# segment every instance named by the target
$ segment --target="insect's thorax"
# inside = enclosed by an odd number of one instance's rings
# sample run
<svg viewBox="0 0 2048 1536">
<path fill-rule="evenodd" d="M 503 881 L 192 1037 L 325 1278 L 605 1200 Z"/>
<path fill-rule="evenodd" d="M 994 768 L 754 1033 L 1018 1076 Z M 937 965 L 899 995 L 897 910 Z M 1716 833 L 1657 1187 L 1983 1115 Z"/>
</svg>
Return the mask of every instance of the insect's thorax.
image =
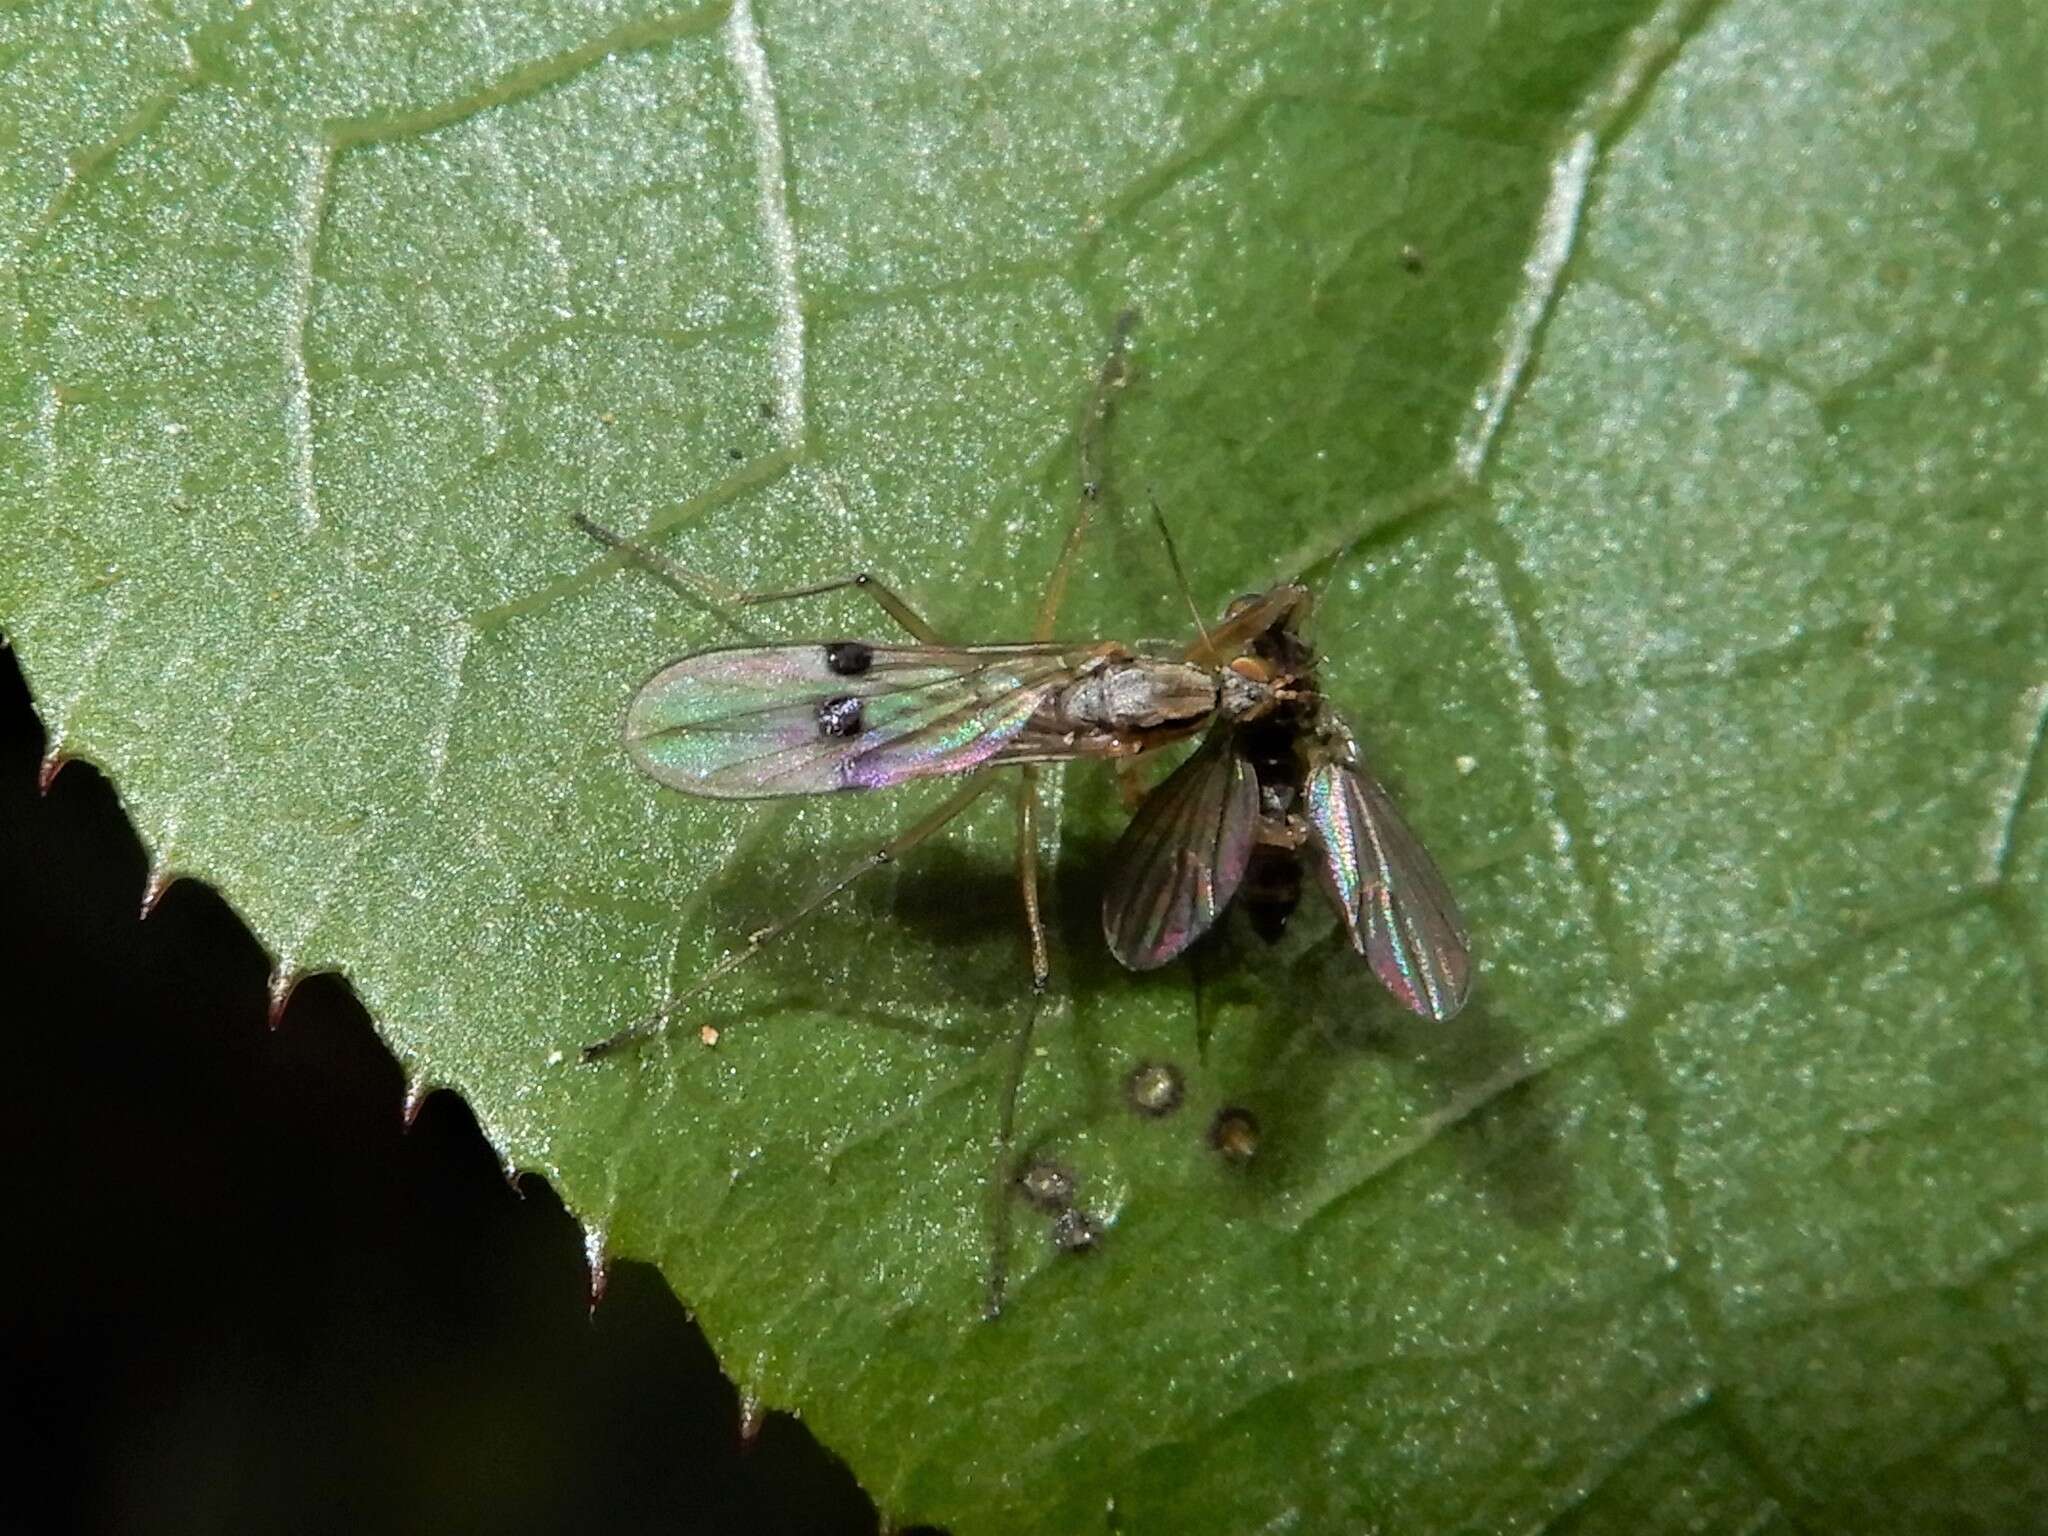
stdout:
<svg viewBox="0 0 2048 1536">
<path fill-rule="evenodd" d="M 1277 626 L 1248 647 L 1249 672 L 1274 678 L 1265 707 L 1236 724 L 1234 746 L 1256 774 L 1260 811 L 1259 833 L 1239 896 L 1239 904 L 1253 928 L 1267 942 L 1277 942 L 1299 904 L 1304 881 L 1301 851 L 1308 832 L 1298 809 L 1324 733 L 1326 709 L 1313 677 L 1313 653 L 1290 626 Z"/>
<path fill-rule="evenodd" d="M 1103 658 L 1047 700 L 1033 729 L 1134 740 L 1186 734 L 1206 724 L 1218 711 L 1219 683 L 1215 673 L 1189 662 L 1121 653 Z"/>
</svg>

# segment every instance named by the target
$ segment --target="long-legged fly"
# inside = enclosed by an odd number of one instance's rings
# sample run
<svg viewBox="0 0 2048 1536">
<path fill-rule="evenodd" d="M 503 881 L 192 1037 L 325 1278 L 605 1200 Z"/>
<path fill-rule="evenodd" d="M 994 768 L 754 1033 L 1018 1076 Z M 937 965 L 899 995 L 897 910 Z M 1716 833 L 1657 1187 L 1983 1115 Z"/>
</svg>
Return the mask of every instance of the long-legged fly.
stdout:
<svg viewBox="0 0 2048 1536">
<path fill-rule="evenodd" d="M 1028 642 L 950 645 L 895 592 L 865 573 L 790 591 L 728 596 L 736 606 L 850 590 L 866 593 L 909 637 L 909 644 L 850 639 L 728 646 L 691 653 L 661 668 L 633 694 L 622 731 L 630 759 L 656 782 L 700 797 L 750 799 L 883 789 L 930 777 L 965 777 L 961 788 L 715 964 L 651 1019 L 584 1047 L 586 1061 L 662 1033 L 678 1007 L 822 908 L 860 877 L 920 845 L 998 785 L 998 768 L 1016 767 L 1017 867 L 1031 969 L 1031 1004 L 1014 1042 L 997 1131 L 997 1188 L 1006 1185 L 1019 1081 L 1050 969 L 1036 869 L 1036 773 L 1040 764 L 1107 758 L 1126 771 L 1135 757 L 1207 733 L 1196 752 L 1143 800 L 1117 849 L 1102 912 L 1111 952 L 1131 970 L 1163 966 L 1212 925 L 1241 889 L 1255 925 L 1275 933 L 1298 897 L 1302 859 L 1316 868 L 1354 944 L 1401 1003 L 1431 1019 L 1449 1019 L 1464 1002 L 1470 979 L 1466 932 L 1443 880 L 1314 687 L 1312 652 L 1297 634 L 1311 597 L 1294 584 L 1240 600 L 1190 645 L 1052 639 L 1068 574 L 1100 493 L 1099 435 L 1125 376 L 1126 315 L 1081 425 L 1081 497 Z M 582 527 L 701 603 L 708 583 L 581 516 Z M 999 1214 L 988 1311 L 1001 1306 L 1006 1215 Z"/>
</svg>

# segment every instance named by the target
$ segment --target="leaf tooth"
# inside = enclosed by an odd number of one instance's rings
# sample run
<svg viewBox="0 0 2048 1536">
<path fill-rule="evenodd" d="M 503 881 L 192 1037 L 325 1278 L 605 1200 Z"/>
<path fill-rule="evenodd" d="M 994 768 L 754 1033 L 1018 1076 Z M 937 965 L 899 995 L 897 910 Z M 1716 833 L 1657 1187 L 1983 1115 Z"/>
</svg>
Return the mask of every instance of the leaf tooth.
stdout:
<svg viewBox="0 0 2048 1536">
<path fill-rule="evenodd" d="M 59 748 L 53 741 L 46 751 L 38 770 L 38 787 L 40 793 L 47 795 L 61 770 L 73 759 Z"/>
<path fill-rule="evenodd" d="M 276 1030 L 280 1025 L 287 1005 L 293 992 L 304 977 L 304 973 L 290 960 L 280 958 L 274 965 L 267 984 L 268 998 L 267 1022 L 269 1029 Z"/>
<path fill-rule="evenodd" d="M 753 1388 L 744 1386 L 739 1389 L 737 1427 L 740 1446 L 743 1451 L 751 1450 L 761 1433 L 765 1420 L 765 1410 L 761 1399 Z"/>
<path fill-rule="evenodd" d="M 405 1131 L 410 1131 L 416 1122 L 426 1099 L 435 1089 L 421 1069 L 415 1068 L 408 1073 L 401 1107 L 402 1127 Z"/>
<path fill-rule="evenodd" d="M 171 867 L 167 859 L 160 856 L 152 863 L 145 881 L 139 907 L 139 920 L 146 921 L 151 917 L 172 885 L 185 876 Z"/>
<path fill-rule="evenodd" d="M 603 1300 L 608 1285 L 609 1261 L 606 1229 L 600 1224 L 593 1222 L 584 1227 L 584 1249 L 587 1271 L 587 1288 L 588 1310 L 593 1319 L 599 1303 Z"/>
</svg>

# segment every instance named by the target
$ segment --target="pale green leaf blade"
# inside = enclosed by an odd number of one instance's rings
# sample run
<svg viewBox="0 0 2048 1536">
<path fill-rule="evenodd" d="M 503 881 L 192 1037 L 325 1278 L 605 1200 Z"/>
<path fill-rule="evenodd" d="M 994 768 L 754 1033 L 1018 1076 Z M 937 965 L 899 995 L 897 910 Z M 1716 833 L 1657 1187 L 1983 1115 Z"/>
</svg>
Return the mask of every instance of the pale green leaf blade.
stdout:
<svg viewBox="0 0 2048 1536">
<path fill-rule="evenodd" d="M 2040 1507 L 2047 1060 L 2042 1036 L 2048 217 L 2040 189 L 2048 30 L 2028 6 L 1530 4 L 1216 9 L 508 6 L 389 16 L 303 3 L 86 18 L 51 4 L 0 18 L 0 216 L 9 368 L 0 383 L 0 611 L 59 749 L 106 766 L 164 876 L 216 883 L 292 974 L 341 970 L 417 1081 L 458 1087 L 509 1164 L 544 1171 L 611 1252 L 659 1262 L 747 1390 L 800 1411 L 893 1515 L 974 1530 L 2016 1530 Z M 1077 769 L 1046 786 L 1057 982 L 1020 1107 L 1027 1143 L 1070 1161 L 1106 1233 L 1096 1253 L 1063 1256 L 1021 1205 L 1009 1315 L 982 1325 L 990 1135 L 1023 976 L 1008 809 L 994 804 L 690 1007 L 675 1046 L 585 1069 L 576 1047 L 639 1017 L 926 803 L 707 809 L 635 778 L 616 744 L 625 696 L 660 663 L 724 632 L 572 531 L 571 511 L 658 533 L 663 551 L 726 586 L 790 586 L 872 566 L 960 639 L 1022 637 L 1076 501 L 1074 425 L 1118 310 L 1142 311 L 1102 510 L 1061 626 L 1072 635 L 1178 634 L 1187 624 L 1142 498 L 1168 510 L 1205 609 L 1283 574 L 1318 585 L 1325 681 L 1453 879 L 1483 949 L 1478 999 L 1449 1029 L 1406 1020 L 1313 911 L 1275 952 L 1237 931 L 1199 964 L 1133 979 L 1102 955 L 1094 904 L 1120 812 L 1105 776 Z M 1188 1103 L 1159 1120 L 1130 1112 L 1121 1085 L 1142 1060 L 1180 1066 Z M 1259 1155 L 1229 1167 L 1203 1133 L 1225 1105 L 1258 1114 Z M 878 633 L 864 608 L 773 614 L 781 636 Z"/>
</svg>

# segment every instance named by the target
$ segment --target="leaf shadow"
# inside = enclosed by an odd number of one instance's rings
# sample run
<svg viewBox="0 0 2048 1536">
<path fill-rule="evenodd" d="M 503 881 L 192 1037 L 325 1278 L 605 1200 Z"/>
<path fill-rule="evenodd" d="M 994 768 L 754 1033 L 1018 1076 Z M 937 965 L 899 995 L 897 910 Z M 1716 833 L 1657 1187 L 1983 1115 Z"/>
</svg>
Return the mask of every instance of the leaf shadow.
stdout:
<svg viewBox="0 0 2048 1536">
<path fill-rule="evenodd" d="M 933 1001 L 965 1011 L 1007 1013 L 1029 993 L 1022 901 L 1013 864 L 1006 855 L 934 843 L 905 856 L 884 880 L 858 880 L 794 931 L 827 940 L 811 946 L 805 966 L 777 965 L 772 944 L 749 964 L 790 982 L 783 994 L 790 1007 L 841 1007 L 860 990 L 861 978 L 886 965 L 914 966 L 918 985 Z M 824 878 L 858 867 L 873 843 L 848 840 L 809 851 L 801 862 L 751 864 L 716 874 L 705 891 L 721 945 L 739 945 L 748 931 L 789 918 L 816 894 Z M 984 1030 L 945 1031 L 946 1038 L 980 1039 Z"/>
<path fill-rule="evenodd" d="M 1390 999 L 1333 928 L 1298 948 L 1285 940 L 1284 980 L 1256 998 L 1256 1058 L 1273 1064 L 1260 1096 L 1269 1107 L 1265 1175 L 1278 1188 L 1306 1186 L 1326 1174 L 1332 1141 L 1341 1135 L 1355 1099 L 1354 1074 L 1367 1058 L 1388 1068 L 1414 1102 L 1425 1140 L 1445 1139 L 1465 1176 L 1489 1207 L 1520 1227 L 1553 1231 L 1564 1223 L 1571 1207 L 1573 1171 L 1566 1148 L 1565 1119 L 1525 1033 L 1480 993 L 1448 1024 L 1418 1018 Z M 1243 991 L 1230 969 L 1260 962 L 1240 924 L 1199 958 L 1207 975 L 1224 974 L 1223 987 Z"/>
<path fill-rule="evenodd" d="M 1231 914 L 1178 964 L 1138 974 L 1117 965 L 1102 938 L 1099 913 L 1101 883 L 1115 844 L 1112 831 L 1073 830 L 1042 878 L 1055 990 L 1082 999 L 1117 990 L 1133 998 L 1195 989 L 1198 1021 L 1227 1008 L 1250 1008 L 1253 1036 L 1226 1054 L 1261 1065 L 1240 1096 L 1260 1114 L 1266 1137 L 1248 1183 L 1277 1193 L 1312 1186 L 1329 1174 L 1331 1145 L 1342 1137 L 1363 1062 L 1376 1061 L 1402 1081 L 1427 1138 L 1444 1138 L 1487 1205 L 1518 1226 L 1554 1230 L 1568 1217 L 1573 1183 L 1562 1118 L 1523 1031 L 1481 993 L 1448 1025 L 1416 1018 L 1384 994 L 1358 958 L 1307 905 L 1277 947 L 1254 937 L 1242 916 Z M 842 1011 L 875 945 L 918 956 L 918 987 L 941 1011 L 981 1017 L 954 1025 L 864 1002 L 858 1021 L 963 1049 L 988 1049 L 1003 1040 L 1029 996 L 1023 911 L 1014 863 L 1007 853 L 953 843 L 922 847 L 884 882 L 858 882 L 816 920 L 864 937 L 818 974 L 788 974 L 777 1007 Z M 1100 1010 L 1085 1009 L 1073 1019 L 1073 1040 L 1086 1100 L 1070 1108 L 1084 1122 L 1119 1112 L 1123 1068 L 1116 1048 L 1101 1035 Z M 772 865 L 748 870 L 743 886 L 748 922 L 794 911 L 816 887 L 816 868 L 838 869 L 859 861 L 861 847 L 849 843 L 803 869 Z M 1206 1023 L 1199 1023 L 1190 1054 L 1199 1062 L 1210 1056 Z M 757 1012 L 749 1009 L 700 1020 L 722 1028 Z"/>
</svg>

